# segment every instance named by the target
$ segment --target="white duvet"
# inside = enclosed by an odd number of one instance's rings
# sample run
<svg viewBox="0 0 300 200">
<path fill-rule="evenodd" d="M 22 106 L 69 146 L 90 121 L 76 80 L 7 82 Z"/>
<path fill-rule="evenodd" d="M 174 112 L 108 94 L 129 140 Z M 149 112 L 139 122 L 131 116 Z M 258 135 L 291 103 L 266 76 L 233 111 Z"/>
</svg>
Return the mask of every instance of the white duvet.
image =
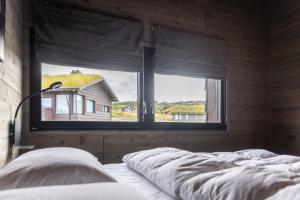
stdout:
<svg viewBox="0 0 300 200">
<path fill-rule="evenodd" d="M 123 161 L 133 170 L 141 174 L 167 193 L 175 198 L 187 200 L 210 199 L 219 200 L 240 200 L 279 199 L 286 194 L 296 190 L 292 187 L 300 184 L 300 157 L 284 155 L 278 155 L 265 150 L 248 150 L 233 152 L 199 153 L 195 153 L 172 148 L 158 148 L 156 149 L 142 151 L 129 154 L 123 157 Z M 290 200 L 299 199 L 299 193 L 295 192 L 295 195 L 290 195 Z"/>
</svg>

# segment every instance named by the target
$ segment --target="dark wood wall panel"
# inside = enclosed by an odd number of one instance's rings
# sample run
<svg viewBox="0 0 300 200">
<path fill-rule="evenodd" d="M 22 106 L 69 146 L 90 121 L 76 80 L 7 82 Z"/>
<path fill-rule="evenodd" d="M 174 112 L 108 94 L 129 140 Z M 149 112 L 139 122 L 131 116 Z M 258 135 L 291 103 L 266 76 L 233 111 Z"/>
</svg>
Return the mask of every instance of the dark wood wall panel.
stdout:
<svg viewBox="0 0 300 200">
<path fill-rule="evenodd" d="M 22 58 L 23 52 L 23 18 L 22 20 L 23 12 L 23 2 L 19 0 L 6 0 L 6 12 L 4 51 L 4 61 L 0 63 L 0 167 L 5 164 L 7 160 L 11 158 L 11 150 L 8 139 L 9 135 L 9 125 L 14 114 L 14 112 L 22 96 L 22 82 L 23 62 Z"/>
<path fill-rule="evenodd" d="M 192 151 L 210 152 L 213 151 L 231 151 L 248 148 L 264 148 L 266 142 L 264 132 L 253 134 L 248 133 L 238 134 L 227 134 L 222 131 L 204 131 L 200 132 L 196 131 L 141 131 L 137 132 L 131 131 L 126 131 L 112 132 L 108 131 L 96 132 L 67 132 L 57 132 L 31 133 L 24 137 L 24 142 L 27 144 L 36 144 L 36 148 L 57 147 L 62 146 L 80 148 L 89 151 L 98 157 L 100 161 L 107 163 L 120 162 L 123 155 L 131 152 L 158 147 L 173 147 L 185 149 Z"/>
<path fill-rule="evenodd" d="M 199 0 L 195 1 L 185 0 L 99 0 L 56 0 L 56 1 L 85 9 L 123 16 L 136 18 L 144 23 L 160 24 L 172 28 L 224 39 L 228 42 L 229 52 L 228 77 L 228 131 L 192 131 L 182 131 L 178 132 L 166 131 L 115 131 L 107 132 L 101 131 L 92 133 L 93 137 L 87 132 L 68 132 L 63 134 L 80 135 L 85 138 L 94 137 L 104 138 L 97 140 L 99 144 L 98 150 L 93 149 L 94 143 L 90 150 L 86 144 L 87 150 L 103 153 L 105 162 L 117 162 L 126 153 L 138 150 L 160 146 L 173 146 L 198 151 L 222 151 L 258 147 L 264 148 L 268 125 L 268 67 L 267 63 L 268 37 L 266 6 L 260 1 L 250 1 L 228 0 L 223 1 L 211 0 Z M 27 144 L 35 144 L 39 147 L 65 145 L 60 142 L 62 140 L 71 145 L 78 146 L 78 139 L 73 139 L 56 132 L 29 132 L 27 126 L 23 140 Z M 30 24 L 31 20 L 29 7 L 30 1 L 26 0 L 27 7 L 26 24 Z M 48 137 L 53 137 L 51 145 L 47 144 Z"/>
<path fill-rule="evenodd" d="M 271 20 L 270 31 L 270 59 L 269 63 L 270 81 L 270 128 L 271 126 L 269 141 L 271 148 L 279 152 L 295 154 L 300 154 L 300 66 L 300 1 L 292 0 L 288 0 L 286 1 L 279 1 L 272 7 L 270 19 Z"/>
</svg>

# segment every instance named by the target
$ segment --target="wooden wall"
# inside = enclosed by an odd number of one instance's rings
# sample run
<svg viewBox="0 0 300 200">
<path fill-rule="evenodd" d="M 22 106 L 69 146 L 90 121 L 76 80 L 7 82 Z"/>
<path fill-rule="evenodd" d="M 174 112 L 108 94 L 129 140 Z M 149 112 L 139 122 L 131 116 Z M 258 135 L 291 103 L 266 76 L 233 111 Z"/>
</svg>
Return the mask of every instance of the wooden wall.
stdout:
<svg viewBox="0 0 300 200">
<path fill-rule="evenodd" d="M 228 0 L 224 1 L 210 0 L 154 0 L 150 1 L 144 0 L 55 0 L 57 1 L 92 10 L 124 16 L 130 16 L 142 20 L 145 24 L 149 23 L 158 24 L 181 30 L 226 39 L 228 43 L 229 50 L 228 83 L 228 131 L 101 131 L 89 132 L 85 131 L 53 132 L 28 132 L 28 125 L 24 130 L 23 143 L 28 144 L 34 144 L 38 147 L 63 146 L 72 146 L 85 149 L 97 155 L 103 162 L 118 162 L 124 153 L 160 146 L 172 146 L 197 151 L 225 151 L 258 147 L 265 148 L 265 140 L 268 130 L 268 71 L 267 58 L 268 32 L 266 6 L 260 1 L 250 1 Z M 30 14 L 26 18 L 26 24 L 30 24 Z M 26 6 L 30 12 L 30 3 Z M 29 80 L 29 75 L 24 83 Z M 26 115 L 28 119 L 28 109 Z M 29 63 L 26 68 L 29 69 Z"/>
<path fill-rule="evenodd" d="M 5 51 L 4 49 L 5 58 L 4 62 L 0 62 L 0 166 L 2 166 L 7 160 L 9 158 L 10 150 L 8 143 L 9 125 L 10 121 L 13 117 L 13 115 L 17 105 L 19 102 L 22 95 L 22 58 L 23 50 L 22 45 L 23 31 L 23 6 L 22 1 L 18 0 L 7 0 L 6 3 L 6 11 L 5 34 Z"/>
<path fill-rule="evenodd" d="M 270 20 L 270 60 L 269 64 L 270 76 L 270 128 L 271 126 L 269 142 L 270 146 L 273 150 L 278 152 L 296 154 L 300 155 L 300 1 L 296 0 L 287 0 L 285 1 L 278 1 L 273 5 Z"/>
<path fill-rule="evenodd" d="M 79 95 L 83 95 L 84 97 L 84 115 L 78 116 L 79 120 L 92 121 L 102 120 L 103 121 L 110 121 L 111 119 L 111 115 L 112 105 L 111 98 L 107 92 L 104 88 L 105 87 L 102 81 L 98 83 L 93 85 L 91 85 L 86 88 L 85 88 L 78 92 Z M 95 113 L 90 113 L 86 112 L 86 101 L 87 99 L 92 100 L 95 102 Z M 110 112 L 104 112 L 103 107 L 104 106 L 109 106 Z"/>
</svg>

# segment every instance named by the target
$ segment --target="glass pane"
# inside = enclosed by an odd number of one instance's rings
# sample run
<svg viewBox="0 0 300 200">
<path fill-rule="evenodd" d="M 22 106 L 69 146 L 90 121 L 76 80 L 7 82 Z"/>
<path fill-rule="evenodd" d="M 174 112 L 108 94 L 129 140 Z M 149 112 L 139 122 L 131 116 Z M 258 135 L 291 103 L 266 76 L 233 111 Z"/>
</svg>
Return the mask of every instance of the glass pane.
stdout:
<svg viewBox="0 0 300 200">
<path fill-rule="evenodd" d="M 71 104 L 69 110 L 67 101 L 65 100 L 58 105 L 52 105 L 54 110 L 59 112 L 52 112 L 52 118 L 45 118 L 45 113 L 42 111 L 42 120 L 67 121 L 123 121 L 134 122 L 138 121 L 137 114 L 137 93 L 138 73 L 132 72 L 126 72 L 94 69 L 78 67 L 62 66 L 46 64 L 42 64 L 42 88 L 47 88 L 52 83 L 58 81 L 63 82 L 63 86 L 56 90 L 47 91 L 43 95 L 43 97 L 54 97 L 54 96 L 62 93 L 70 95 Z M 87 101 L 84 100 L 87 99 L 93 101 L 93 105 Z M 66 114 L 63 118 L 62 114 Z M 62 98 L 58 101 L 63 101 Z"/>
<path fill-rule="evenodd" d="M 86 103 L 87 103 L 86 110 L 88 113 L 94 113 L 94 101 L 90 100 L 87 100 Z"/>
<path fill-rule="evenodd" d="M 79 95 L 74 95 L 73 98 L 73 113 L 76 114 L 83 114 L 83 96 Z"/>
<path fill-rule="evenodd" d="M 42 108 L 45 109 L 52 108 L 52 98 L 42 98 Z"/>
<path fill-rule="evenodd" d="M 154 96 L 155 100 L 155 122 L 199 123 L 204 123 L 219 122 L 219 105 L 220 101 L 219 96 L 217 93 L 213 98 L 211 94 L 213 89 L 208 90 L 209 84 L 214 83 L 220 83 L 220 81 L 214 80 L 210 82 L 206 79 L 186 77 L 183 76 L 155 74 L 154 80 L 155 82 L 154 86 L 155 88 Z M 214 92 L 216 93 L 216 87 L 214 87 Z M 213 116 L 210 115 L 217 115 Z"/>
<path fill-rule="evenodd" d="M 69 96 L 67 95 L 56 95 L 56 114 L 69 114 L 70 107 Z"/>
</svg>

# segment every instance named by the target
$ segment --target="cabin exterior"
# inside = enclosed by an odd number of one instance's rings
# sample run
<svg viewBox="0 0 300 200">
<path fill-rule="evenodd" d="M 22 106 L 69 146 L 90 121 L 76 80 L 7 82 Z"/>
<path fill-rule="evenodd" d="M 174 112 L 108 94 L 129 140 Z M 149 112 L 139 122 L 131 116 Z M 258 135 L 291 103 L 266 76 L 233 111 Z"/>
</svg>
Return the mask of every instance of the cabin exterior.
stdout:
<svg viewBox="0 0 300 200">
<path fill-rule="evenodd" d="M 207 121 L 207 114 L 205 113 L 196 113 L 180 112 L 173 112 L 171 113 L 172 117 L 172 121 L 183 122 L 197 122 L 206 123 Z"/>
<path fill-rule="evenodd" d="M 62 88 L 58 90 L 52 91 L 48 91 L 42 95 L 42 120 L 45 121 L 111 121 L 112 113 L 112 101 L 116 101 L 118 100 L 116 96 L 110 88 L 104 79 L 100 79 L 88 84 L 80 88 Z"/>
<path fill-rule="evenodd" d="M 135 107 L 131 105 L 128 105 L 122 108 L 122 112 L 136 112 L 136 108 Z"/>
</svg>

